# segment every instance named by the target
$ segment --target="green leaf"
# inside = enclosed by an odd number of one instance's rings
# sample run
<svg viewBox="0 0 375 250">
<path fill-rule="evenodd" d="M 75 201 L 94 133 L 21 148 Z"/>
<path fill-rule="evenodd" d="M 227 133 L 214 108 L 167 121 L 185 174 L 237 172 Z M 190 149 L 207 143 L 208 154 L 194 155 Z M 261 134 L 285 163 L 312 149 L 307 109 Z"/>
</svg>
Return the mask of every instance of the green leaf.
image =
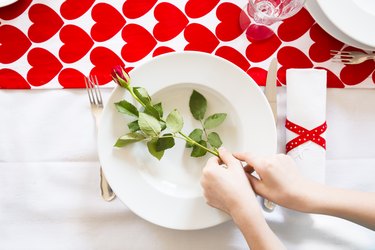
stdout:
<svg viewBox="0 0 375 250">
<path fill-rule="evenodd" d="M 194 89 L 190 97 L 189 104 L 190 110 L 193 116 L 196 120 L 202 120 L 204 117 L 206 112 L 207 106 L 207 101 L 205 97 L 201 94 L 195 90 Z"/>
<path fill-rule="evenodd" d="M 163 112 L 162 103 L 160 102 L 152 106 L 158 111 L 159 114 L 159 117 L 162 118 L 163 116 Z"/>
<path fill-rule="evenodd" d="M 139 123 L 138 125 L 138 120 L 135 120 L 135 121 L 128 123 L 127 127 L 128 125 L 128 127 L 131 132 L 135 132 L 139 130 L 140 130 Z"/>
<path fill-rule="evenodd" d="M 151 154 L 152 155 L 159 160 L 163 157 L 164 153 L 164 151 L 158 151 L 156 150 L 157 140 L 159 139 L 155 138 L 153 139 L 147 143 L 147 145 L 148 149 Z"/>
<path fill-rule="evenodd" d="M 171 130 L 172 133 L 176 133 L 180 131 L 182 131 L 181 130 L 183 126 L 183 119 L 179 112 L 175 109 L 167 116 L 166 123 L 167 127 Z"/>
<path fill-rule="evenodd" d="M 161 118 L 159 113 L 156 108 L 155 108 L 149 104 L 147 104 L 144 110 L 144 113 L 148 114 L 152 116 L 158 120 L 162 119 Z"/>
<path fill-rule="evenodd" d="M 163 137 L 159 137 L 156 144 L 156 151 L 158 152 L 163 151 L 167 149 L 171 148 L 175 145 L 175 141 L 172 134 L 168 133 L 169 134 L 164 134 Z M 167 137 L 164 137 L 165 136 Z"/>
<path fill-rule="evenodd" d="M 216 113 L 206 118 L 204 122 L 204 128 L 209 129 L 215 128 L 216 127 L 220 125 L 226 118 L 227 114 L 225 113 Z"/>
<path fill-rule="evenodd" d="M 151 100 L 151 98 L 147 92 L 146 89 L 145 89 L 141 87 L 134 87 L 133 89 L 134 93 L 145 105 L 150 104 Z"/>
<path fill-rule="evenodd" d="M 115 103 L 115 106 L 118 111 L 125 114 L 133 116 L 138 117 L 139 113 L 136 107 L 127 101 L 126 100 L 122 100 L 122 101 Z"/>
<path fill-rule="evenodd" d="M 159 122 L 161 126 L 161 131 L 164 131 L 166 128 L 167 127 L 165 122 L 161 120 Z"/>
<path fill-rule="evenodd" d="M 206 150 L 196 145 L 194 145 L 191 154 L 192 157 L 200 157 L 204 156 L 207 152 Z M 198 143 L 200 144 L 206 147 L 207 147 L 207 145 L 206 141 L 202 140 Z"/>
<path fill-rule="evenodd" d="M 209 133 L 207 137 L 208 141 L 208 142 L 211 146 L 215 148 L 219 148 L 222 144 L 222 142 L 219 135 L 215 132 L 210 132 L 212 133 Z"/>
<path fill-rule="evenodd" d="M 117 141 L 114 146 L 117 147 L 123 147 L 132 143 L 133 143 L 144 140 L 146 138 L 143 134 L 132 132 L 120 137 Z"/>
<path fill-rule="evenodd" d="M 190 138 L 195 141 L 198 142 L 202 140 L 203 130 L 201 129 L 194 129 L 189 135 Z M 193 144 L 189 142 L 186 142 L 186 148 L 190 148 L 193 147 Z"/>
<path fill-rule="evenodd" d="M 149 115 L 145 113 L 139 113 L 139 118 L 138 123 L 140 128 L 146 135 L 154 137 L 158 136 L 161 131 L 161 126 L 158 120 L 152 116 Z"/>
</svg>

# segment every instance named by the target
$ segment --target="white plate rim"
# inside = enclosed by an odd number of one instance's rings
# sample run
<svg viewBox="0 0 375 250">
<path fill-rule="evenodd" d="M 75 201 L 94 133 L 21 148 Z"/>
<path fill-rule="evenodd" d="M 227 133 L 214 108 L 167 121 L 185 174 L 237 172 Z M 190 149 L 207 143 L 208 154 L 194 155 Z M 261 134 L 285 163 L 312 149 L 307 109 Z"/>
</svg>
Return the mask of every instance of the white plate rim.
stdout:
<svg viewBox="0 0 375 250">
<path fill-rule="evenodd" d="M 317 0 L 317 4 L 319 5 L 321 10 L 330 21 L 334 24 L 336 28 L 342 32 L 347 36 L 353 39 L 366 46 L 372 47 L 373 51 L 375 48 L 375 33 L 371 32 L 371 28 L 365 29 L 362 27 L 366 24 L 375 24 L 375 15 L 371 15 L 370 13 L 364 11 L 356 4 L 351 0 L 332 0 L 328 1 L 324 0 Z"/>
<path fill-rule="evenodd" d="M 99 126 L 98 137 L 98 148 L 99 158 L 106 176 L 113 189 L 122 202 L 131 210 L 139 216 L 157 225 L 173 229 L 188 230 L 200 229 L 210 227 L 224 222 L 230 219 L 226 214 L 208 206 L 203 197 L 190 202 L 195 206 L 199 206 L 201 210 L 203 205 L 206 213 L 211 213 L 213 217 L 206 220 L 193 222 L 182 219 L 179 221 L 168 221 L 165 219 L 156 218 L 138 207 L 134 206 L 134 201 L 128 202 L 132 198 L 127 197 L 123 189 L 123 185 L 119 184 L 118 176 L 111 170 L 112 166 L 109 166 L 108 155 L 109 148 L 105 149 L 106 145 L 104 144 L 106 135 L 105 124 L 112 109 L 110 104 L 114 101 L 113 97 L 117 94 L 123 94 L 124 90 L 117 86 L 113 91 L 103 112 L 102 119 Z M 226 69 L 231 69 L 242 77 L 246 77 L 249 89 L 255 91 L 253 95 L 261 99 L 264 105 L 260 107 L 264 112 L 261 114 L 266 118 L 267 135 L 264 142 L 256 142 L 260 145 L 260 153 L 271 154 L 276 152 L 277 143 L 276 128 L 271 109 L 266 99 L 258 85 L 240 68 L 226 60 L 213 55 L 201 52 L 175 52 L 159 56 L 147 62 L 132 70 L 130 74 L 134 83 L 138 78 L 137 73 L 140 68 L 145 67 L 149 64 L 155 64 L 155 61 L 166 60 L 172 60 L 175 58 L 181 58 L 190 57 L 205 61 L 209 63 L 215 62 L 221 65 L 225 65 Z M 252 144 L 245 143 L 244 148 Z M 150 90 L 150 95 L 154 92 Z M 168 216 L 172 218 L 173 214 Z M 193 67 L 188 65 L 187 67 Z"/>
<path fill-rule="evenodd" d="M 320 26 L 329 34 L 333 37 L 340 41 L 344 42 L 347 45 L 369 51 L 375 50 L 375 47 L 368 46 L 357 41 L 352 38 L 344 33 L 335 26 L 322 11 L 316 0 L 307 0 L 306 5 L 305 3 L 306 8 L 318 24 Z"/>
<path fill-rule="evenodd" d="M 0 0 L 0 8 L 3 7 L 7 6 L 16 2 L 17 1 L 19 0 L 3 0 L 5 1 Z"/>
</svg>

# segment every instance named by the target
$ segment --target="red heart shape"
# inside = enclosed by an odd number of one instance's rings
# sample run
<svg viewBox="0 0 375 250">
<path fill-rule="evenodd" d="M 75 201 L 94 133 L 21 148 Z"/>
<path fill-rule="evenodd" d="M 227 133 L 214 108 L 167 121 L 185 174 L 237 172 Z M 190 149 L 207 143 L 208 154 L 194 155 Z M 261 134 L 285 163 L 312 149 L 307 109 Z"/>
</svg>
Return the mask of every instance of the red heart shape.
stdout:
<svg viewBox="0 0 375 250">
<path fill-rule="evenodd" d="M 149 54 L 153 50 L 157 43 L 153 36 L 145 29 L 141 26 L 136 24 L 129 24 L 124 27 L 122 31 L 122 37 L 125 42 L 128 42 L 123 47 L 121 51 L 122 58 L 129 62 L 135 62 L 140 60 Z"/>
<path fill-rule="evenodd" d="M 58 80 L 61 85 L 65 88 L 84 88 L 85 86 L 85 82 L 84 80 L 85 76 L 79 71 L 75 69 L 70 68 L 66 68 L 61 71 L 58 77 Z"/>
<path fill-rule="evenodd" d="M 28 89 L 32 88 L 30 86 L 22 76 L 17 72 L 10 69 L 4 68 L 6 69 L 0 69 L 0 89 Z"/>
<path fill-rule="evenodd" d="M 218 48 L 215 53 L 217 55 L 233 63 L 245 71 L 250 67 L 250 64 L 246 58 L 239 52 L 235 49 L 231 47 L 227 46 L 223 46 L 223 47 Z"/>
<path fill-rule="evenodd" d="M 93 7 L 91 15 L 94 21 L 96 22 L 91 29 L 91 37 L 96 41 L 100 42 L 105 41 L 109 39 L 119 32 L 126 22 L 124 18 L 115 8 L 108 4 L 104 3 L 99 3 Z"/>
<path fill-rule="evenodd" d="M 15 27 L 8 25 L 2 25 L 0 28 L 0 63 L 8 64 L 18 60 L 21 56 L 25 54 L 28 49 L 30 48 L 31 44 L 30 40 L 20 30 Z"/>
<path fill-rule="evenodd" d="M 159 55 L 168 53 L 173 52 L 175 51 L 171 48 L 165 46 L 161 46 L 161 47 L 156 48 L 153 53 L 153 57 L 155 57 Z"/>
<path fill-rule="evenodd" d="M 302 8 L 298 13 L 291 17 L 283 21 L 283 22 L 278 28 L 278 35 L 281 40 L 286 41 L 291 41 L 295 40 L 305 34 L 315 22 L 315 20 L 314 20 L 306 9 Z"/>
<path fill-rule="evenodd" d="M 45 5 L 41 4 L 34 4 L 29 10 L 29 18 L 33 23 L 30 27 L 28 31 L 28 35 L 30 39 L 34 42 L 38 43 L 46 41 L 49 39 L 59 31 L 63 24 L 63 22 L 59 15 L 52 9 Z"/>
<path fill-rule="evenodd" d="M 182 32 L 182 30 L 186 27 L 189 22 L 184 13 L 180 11 L 177 7 L 169 3 L 163 2 L 165 3 L 158 4 L 155 9 L 154 14 L 155 18 L 158 22 L 153 29 L 153 33 L 155 38 L 160 41 L 167 41 L 172 39 Z"/>
<path fill-rule="evenodd" d="M 110 82 L 112 80 L 111 75 L 112 68 L 117 65 L 125 66 L 124 62 L 114 53 L 114 52 L 107 48 L 103 47 L 97 47 L 92 50 L 90 56 L 91 63 L 96 66 L 91 70 L 90 75 L 92 76 L 96 76 L 100 85 Z"/>
<path fill-rule="evenodd" d="M 239 22 L 242 11 L 243 10 L 236 5 L 231 3 L 224 3 L 219 5 L 216 11 L 216 15 L 220 22 L 216 28 L 216 35 L 220 40 L 225 41 L 229 41 L 233 40 L 239 36 L 243 33 L 243 29 L 241 27 Z"/>
<path fill-rule="evenodd" d="M 314 24 L 310 30 L 310 36 L 311 38 L 314 42 L 310 48 L 309 51 L 309 55 L 312 60 L 316 62 L 323 62 L 328 60 L 333 57 L 330 54 L 330 50 L 340 50 L 343 46 L 345 44 L 337 40 L 324 31 L 318 24 Z"/>
<path fill-rule="evenodd" d="M 266 84 L 267 71 L 262 68 L 257 67 L 253 67 L 248 70 L 247 69 L 247 74 L 260 86 L 265 86 Z"/>
<path fill-rule="evenodd" d="M 0 19 L 7 20 L 9 20 L 14 19 L 20 15 L 28 8 L 32 1 L 33 0 L 18 0 L 18 1 L 12 4 L 5 7 L 0 8 Z"/>
<path fill-rule="evenodd" d="M 375 61 L 373 60 L 368 60 L 359 64 L 347 65 L 344 66 L 340 73 L 340 77 L 343 82 L 344 83 L 348 85 L 356 85 L 362 82 L 372 75 L 373 79 L 374 79 L 375 71 L 374 73 L 375 67 Z M 353 47 L 347 47 L 343 50 L 346 51 L 358 51 L 363 53 L 365 52 L 361 50 Z"/>
<path fill-rule="evenodd" d="M 260 62 L 265 60 L 274 54 L 277 50 L 280 47 L 281 43 L 280 39 L 274 34 L 269 38 L 265 40 L 259 41 L 252 41 L 252 43 L 247 47 L 246 51 L 246 55 L 248 59 L 252 62 Z"/>
<path fill-rule="evenodd" d="M 310 60 L 303 52 L 296 48 L 288 46 L 285 46 L 278 51 L 277 58 L 278 61 L 282 66 L 278 71 L 277 75 L 280 82 L 285 85 L 286 83 L 286 70 L 290 68 L 312 68 L 313 66 L 312 62 Z"/>
<path fill-rule="evenodd" d="M 316 67 L 316 69 L 323 69 L 327 71 L 327 87 L 330 88 L 344 88 L 345 86 L 342 81 L 338 78 L 338 76 L 333 73 L 333 72 L 326 68 L 322 67 Z"/>
<path fill-rule="evenodd" d="M 209 29 L 202 25 L 200 24 L 194 23 L 189 25 L 185 28 L 184 35 L 185 39 L 188 43 L 185 47 L 184 49 L 187 50 L 200 51 L 210 53 L 212 53 L 219 44 L 219 40 L 217 38 Z"/>
<path fill-rule="evenodd" d="M 71 20 L 75 19 L 81 16 L 88 11 L 95 1 L 96 0 L 78 0 L 80 1 L 74 0 L 65 0 L 61 6 L 60 8 L 60 12 L 62 16 L 66 19 Z"/>
<path fill-rule="evenodd" d="M 214 9 L 213 8 L 221 1 L 219 0 L 203 0 L 205 1 L 199 0 L 188 0 L 188 1 L 185 6 L 185 13 L 191 18 L 198 18 L 204 16 Z"/>
<path fill-rule="evenodd" d="M 66 63 L 72 63 L 77 61 L 87 54 L 87 53 L 91 48 L 94 44 L 90 36 L 87 35 L 80 27 L 73 25 L 66 25 L 61 29 L 60 34 L 60 39 L 64 44 L 59 51 L 59 56 L 62 61 Z"/>
<path fill-rule="evenodd" d="M 33 48 L 28 54 L 27 58 L 29 63 L 32 67 L 28 72 L 27 79 L 30 84 L 34 86 L 40 86 L 45 84 L 51 81 L 59 72 L 62 68 L 62 65 L 58 59 L 52 54 L 48 51 L 44 49 L 40 48 Z"/>
<path fill-rule="evenodd" d="M 151 10 L 152 7 L 156 4 L 157 0 L 141 0 L 143 1 L 137 0 L 126 0 L 123 5 L 123 12 L 125 16 L 131 19 L 139 18 L 140 17 L 147 13 L 147 12 Z"/>
</svg>

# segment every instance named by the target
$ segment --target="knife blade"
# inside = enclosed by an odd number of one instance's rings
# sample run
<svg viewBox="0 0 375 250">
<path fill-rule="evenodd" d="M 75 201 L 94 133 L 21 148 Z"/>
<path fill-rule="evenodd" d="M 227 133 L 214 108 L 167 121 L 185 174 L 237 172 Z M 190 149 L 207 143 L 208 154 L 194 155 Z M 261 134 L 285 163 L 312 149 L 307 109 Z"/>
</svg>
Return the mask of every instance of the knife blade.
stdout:
<svg viewBox="0 0 375 250">
<path fill-rule="evenodd" d="M 269 103 L 272 110 L 275 122 L 276 125 L 277 123 L 277 69 L 278 63 L 276 58 L 273 58 L 270 64 L 267 75 L 265 90 L 265 95 Z M 266 199 L 263 199 L 262 203 L 263 207 L 266 211 L 271 212 L 275 209 L 276 205 L 276 204 Z"/>
</svg>

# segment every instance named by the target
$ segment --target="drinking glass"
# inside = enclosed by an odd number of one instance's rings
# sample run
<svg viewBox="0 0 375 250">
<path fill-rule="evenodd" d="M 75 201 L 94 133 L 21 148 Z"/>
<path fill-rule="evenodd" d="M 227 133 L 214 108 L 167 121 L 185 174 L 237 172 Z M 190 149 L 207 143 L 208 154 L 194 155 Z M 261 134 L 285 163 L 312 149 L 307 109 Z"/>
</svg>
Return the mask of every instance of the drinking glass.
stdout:
<svg viewBox="0 0 375 250">
<path fill-rule="evenodd" d="M 280 21 L 290 17 L 294 15 L 302 9 L 306 0 L 249 0 L 244 10 L 241 14 L 240 19 L 240 25 L 242 30 L 246 30 L 246 36 L 252 40 L 263 40 L 268 38 L 273 35 L 276 28 L 276 24 Z"/>
</svg>

